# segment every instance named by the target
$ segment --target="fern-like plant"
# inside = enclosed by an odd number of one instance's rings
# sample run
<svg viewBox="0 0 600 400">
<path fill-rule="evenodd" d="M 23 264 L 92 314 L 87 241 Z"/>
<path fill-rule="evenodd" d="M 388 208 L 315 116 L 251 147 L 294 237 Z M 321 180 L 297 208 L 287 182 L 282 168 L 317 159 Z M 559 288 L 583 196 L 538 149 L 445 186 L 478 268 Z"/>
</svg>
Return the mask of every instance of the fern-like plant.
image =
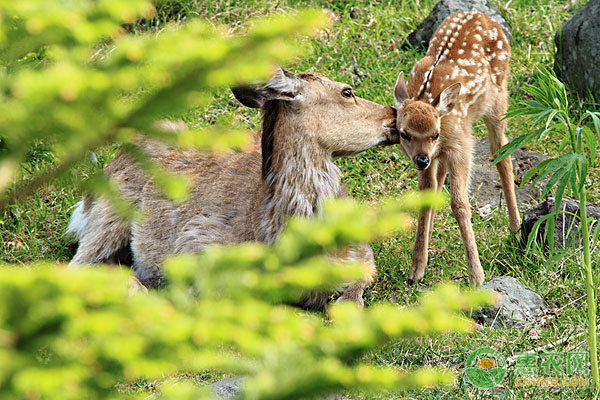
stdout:
<svg viewBox="0 0 600 400">
<path fill-rule="evenodd" d="M 598 367 L 596 332 L 596 296 L 595 289 L 598 283 L 594 278 L 590 254 L 590 242 L 596 243 L 600 229 L 596 229 L 594 237 L 589 236 L 589 222 L 586 212 L 587 192 L 586 187 L 588 166 L 593 165 L 597 156 L 597 142 L 600 137 L 600 112 L 587 110 L 579 118 L 573 118 L 564 84 L 550 71 L 542 68 L 535 77 L 536 84 L 524 88 L 534 99 L 523 101 L 507 113 L 506 118 L 525 116 L 530 123 L 532 130 L 509 143 L 500 149 L 495 163 L 508 156 L 528 142 L 538 140 L 548 134 L 558 135 L 560 142 L 559 150 L 564 152 L 559 156 L 545 160 L 528 171 L 522 179 L 521 186 L 537 174 L 533 182 L 534 184 L 549 176 L 541 196 L 551 192 L 555 186 L 555 211 L 537 221 L 528 237 L 528 249 L 535 239 L 540 225 L 546 221 L 546 235 L 551 252 L 554 248 L 554 220 L 560 213 L 560 206 L 565 193 L 569 193 L 580 201 L 580 225 L 583 249 L 582 254 L 582 265 L 585 271 L 588 315 L 588 346 L 593 384 L 596 388 L 600 387 Z"/>
</svg>

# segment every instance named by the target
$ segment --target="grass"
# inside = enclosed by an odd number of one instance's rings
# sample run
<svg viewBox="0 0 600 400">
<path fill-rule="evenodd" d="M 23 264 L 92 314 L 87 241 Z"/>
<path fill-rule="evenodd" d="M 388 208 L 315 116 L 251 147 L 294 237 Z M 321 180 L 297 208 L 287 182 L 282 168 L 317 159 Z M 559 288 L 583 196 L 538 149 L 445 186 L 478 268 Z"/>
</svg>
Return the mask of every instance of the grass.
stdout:
<svg viewBox="0 0 600 400">
<path fill-rule="evenodd" d="M 218 0 L 207 2 L 200 0 L 177 0 L 163 7 L 154 21 L 141 21 L 136 30 L 156 29 L 167 21 L 203 18 L 238 29 L 248 17 L 288 11 L 300 6 L 308 5 L 327 8 L 335 23 L 318 38 L 311 41 L 313 52 L 297 63 L 285 66 L 294 72 L 313 71 L 325 72 L 333 79 L 353 85 L 357 95 L 382 104 L 393 104 L 392 89 L 399 71 L 407 73 L 424 52 L 418 49 L 399 49 L 408 34 L 427 14 L 436 2 L 431 0 L 379 1 L 340 1 L 252 0 L 248 1 Z M 514 276 L 543 296 L 551 312 L 544 319 L 520 329 L 497 330 L 484 327 L 469 336 L 448 336 L 404 341 L 373 353 L 369 358 L 373 363 L 407 369 L 419 365 L 447 366 L 461 375 L 466 357 L 474 349 L 487 346 L 495 348 L 507 357 L 571 337 L 567 342 L 550 349 L 554 352 L 585 351 L 584 274 L 573 251 L 551 260 L 543 253 L 524 254 L 509 233 L 506 209 L 500 208 L 483 218 L 473 212 L 473 224 L 482 264 L 488 278 L 497 275 Z M 67 262 L 75 249 L 64 235 L 71 208 L 79 199 L 82 191 L 73 184 L 78 176 L 83 176 L 100 167 L 115 154 L 115 147 L 108 147 L 97 154 L 98 164 L 90 162 L 26 200 L 4 210 L 0 215 L 0 262 L 25 263 L 40 259 Z M 468 275 L 460 235 L 451 211 L 447 208 L 438 212 L 432 239 L 429 265 L 422 285 L 406 287 L 414 231 L 373 244 L 379 273 L 378 281 L 365 292 L 366 304 L 387 300 L 402 305 L 413 303 L 420 292 L 448 279 L 467 287 Z M 583 0 L 570 1 L 517 0 L 510 2 L 492 2 L 513 28 L 511 75 L 509 86 L 511 106 L 524 97 L 523 86 L 531 82 L 535 67 L 553 64 L 553 35 L 562 22 L 583 4 Z M 355 157 L 337 161 L 352 196 L 362 202 L 375 203 L 387 197 L 394 197 L 416 187 L 415 173 L 397 147 L 376 148 Z M 201 126 L 232 120 L 238 125 L 259 128 L 260 114 L 237 104 L 228 90 L 224 89 L 216 93 L 210 108 L 193 110 L 180 117 L 192 125 Z M 586 389 L 535 388 L 521 389 L 514 387 L 514 366 L 510 366 L 502 387 L 506 397 L 511 399 L 590 398 L 592 394 Z M 465 383 L 461 378 L 457 386 L 408 392 L 405 397 L 417 399 L 452 398 L 490 398 L 491 394 Z M 51 155 L 41 147 L 32 156 L 22 173 L 25 178 L 38 167 L 52 162 Z M 600 172 L 591 166 L 589 201 L 597 204 L 600 198 Z M 558 153 L 558 142 L 551 135 L 528 149 L 554 155 Z M 522 119 L 508 120 L 507 134 L 514 137 L 526 132 L 528 128 Z M 589 99 L 576 99 L 574 113 L 599 107 Z M 206 382 L 216 379 L 214 374 L 205 373 L 175 378 Z M 136 390 L 154 392 L 156 383 L 136 382 Z M 477 122 L 475 132 L 476 137 L 484 137 L 486 133 L 482 122 Z M 353 55 L 365 77 L 360 79 L 354 72 Z M 367 393 L 354 393 L 351 398 L 381 398 Z"/>
</svg>

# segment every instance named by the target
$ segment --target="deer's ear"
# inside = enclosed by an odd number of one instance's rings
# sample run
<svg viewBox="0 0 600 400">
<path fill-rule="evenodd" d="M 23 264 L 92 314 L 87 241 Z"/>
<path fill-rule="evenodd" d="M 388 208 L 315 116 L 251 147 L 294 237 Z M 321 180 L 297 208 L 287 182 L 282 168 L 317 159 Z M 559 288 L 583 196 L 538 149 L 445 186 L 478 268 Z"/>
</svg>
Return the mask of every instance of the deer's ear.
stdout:
<svg viewBox="0 0 600 400">
<path fill-rule="evenodd" d="M 395 85 L 394 93 L 394 97 L 396 108 L 399 108 L 405 100 L 407 100 L 409 97 L 407 90 L 403 72 L 400 72 Z"/>
<path fill-rule="evenodd" d="M 246 107 L 255 108 L 262 108 L 266 100 L 265 96 L 262 92 L 262 89 L 258 89 L 246 86 L 241 86 L 239 87 L 235 87 L 231 89 L 236 99 Z"/>
<path fill-rule="evenodd" d="M 439 115 L 442 116 L 451 112 L 457 103 L 461 88 L 461 84 L 462 83 L 458 82 L 446 88 L 440 95 L 438 95 L 431 104 L 437 109 Z"/>
<path fill-rule="evenodd" d="M 267 101 L 272 100 L 281 100 L 288 101 L 292 100 L 298 96 L 302 84 L 302 80 L 298 78 L 293 74 L 278 67 L 273 76 L 263 87 L 255 88 L 248 86 L 243 86 L 232 88 L 232 91 L 237 100 L 247 107 L 254 108 L 262 108 Z"/>
<path fill-rule="evenodd" d="M 262 88 L 269 100 L 286 100 L 288 101 L 294 99 L 299 94 L 300 88 L 302 85 L 302 80 L 298 78 L 293 74 L 279 67 L 275 71 L 274 75 L 268 83 Z"/>
</svg>

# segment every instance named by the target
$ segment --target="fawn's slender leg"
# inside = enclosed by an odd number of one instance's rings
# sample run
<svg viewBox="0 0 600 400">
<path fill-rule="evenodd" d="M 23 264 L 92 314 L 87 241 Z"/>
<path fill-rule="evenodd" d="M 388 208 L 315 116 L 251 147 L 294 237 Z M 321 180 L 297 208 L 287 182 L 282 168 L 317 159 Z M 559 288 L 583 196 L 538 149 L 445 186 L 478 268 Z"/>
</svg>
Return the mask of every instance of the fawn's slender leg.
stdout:
<svg viewBox="0 0 600 400">
<path fill-rule="evenodd" d="M 496 165 L 500 177 L 509 215 L 510 229 L 515 233 L 518 231 L 521 223 L 515 195 L 513 169 L 512 162 L 510 157 L 506 157 Z M 492 113 L 483 117 L 488 130 L 489 136 L 490 150 L 493 156 L 498 149 L 507 143 L 505 132 L 506 123 L 502 118 L 507 108 L 506 97 L 504 89 L 504 95 L 498 96 L 493 108 Z"/>
<path fill-rule="evenodd" d="M 424 271 L 427 264 L 429 239 L 431 234 L 432 216 L 432 209 L 427 210 L 423 210 L 419 212 L 416 236 L 413 248 L 412 262 L 411 269 L 409 273 L 409 281 L 419 281 L 424 275 Z M 435 165 L 431 165 L 427 170 L 418 171 L 418 176 L 419 190 L 435 189 L 435 176 Z"/>
<path fill-rule="evenodd" d="M 453 164 L 450 171 L 451 177 L 450 189 L 451 199 L 451 209 L 460 229 L 466 256 L 469 272 L 471 276 L 471 283 L 478 286 L 484 282 L 485 276 L 480 263 L 478 252 L 471 221 L 471 211 L 467 193 L 467 188 L 470 170 L 471 154 L 466 151 L 460 163 Z"/>
<path fill-rule="evenodd" d="M 440 192 L 444 185 L 445 179 L 447 174 L 447 170 L 441 161 L 435 160 L 434 161 L 437 165 L 437 169 L 435 181 L 435 187 L 436 191 Z M 435 219 L 436 211 L 432 209 L 430 215 L 429 229 L 428 234 L 429 232 L 429 238 L 428 242 L 431 242 L 432 233 L 434 220 Z"/>
</svg>

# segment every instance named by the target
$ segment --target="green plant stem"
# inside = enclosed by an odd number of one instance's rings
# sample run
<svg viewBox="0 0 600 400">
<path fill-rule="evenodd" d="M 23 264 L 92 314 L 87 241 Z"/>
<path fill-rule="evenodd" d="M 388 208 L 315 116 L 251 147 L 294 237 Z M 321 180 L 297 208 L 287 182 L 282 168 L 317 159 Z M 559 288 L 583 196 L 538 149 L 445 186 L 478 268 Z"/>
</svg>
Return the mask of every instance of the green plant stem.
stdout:
<svg viewBox="0 0 600 400">
<path fill-rule="evenodd" d="M 593 279 L 591 262 L 590 258 L 589 237 L 587 222 L 587 212 L 586 208 L 587 194 L 584 186 L 580 192 L 580 213 L 582 228 L 583 254 L 583 259 L 586 276 L 587 306 L 588 306 L 588 347 L 593 385 L 596 390 L 600 387 L 598 367 L 597 348 L 596 321 L 596 313 L 595 290 Z"/>
</svg>

